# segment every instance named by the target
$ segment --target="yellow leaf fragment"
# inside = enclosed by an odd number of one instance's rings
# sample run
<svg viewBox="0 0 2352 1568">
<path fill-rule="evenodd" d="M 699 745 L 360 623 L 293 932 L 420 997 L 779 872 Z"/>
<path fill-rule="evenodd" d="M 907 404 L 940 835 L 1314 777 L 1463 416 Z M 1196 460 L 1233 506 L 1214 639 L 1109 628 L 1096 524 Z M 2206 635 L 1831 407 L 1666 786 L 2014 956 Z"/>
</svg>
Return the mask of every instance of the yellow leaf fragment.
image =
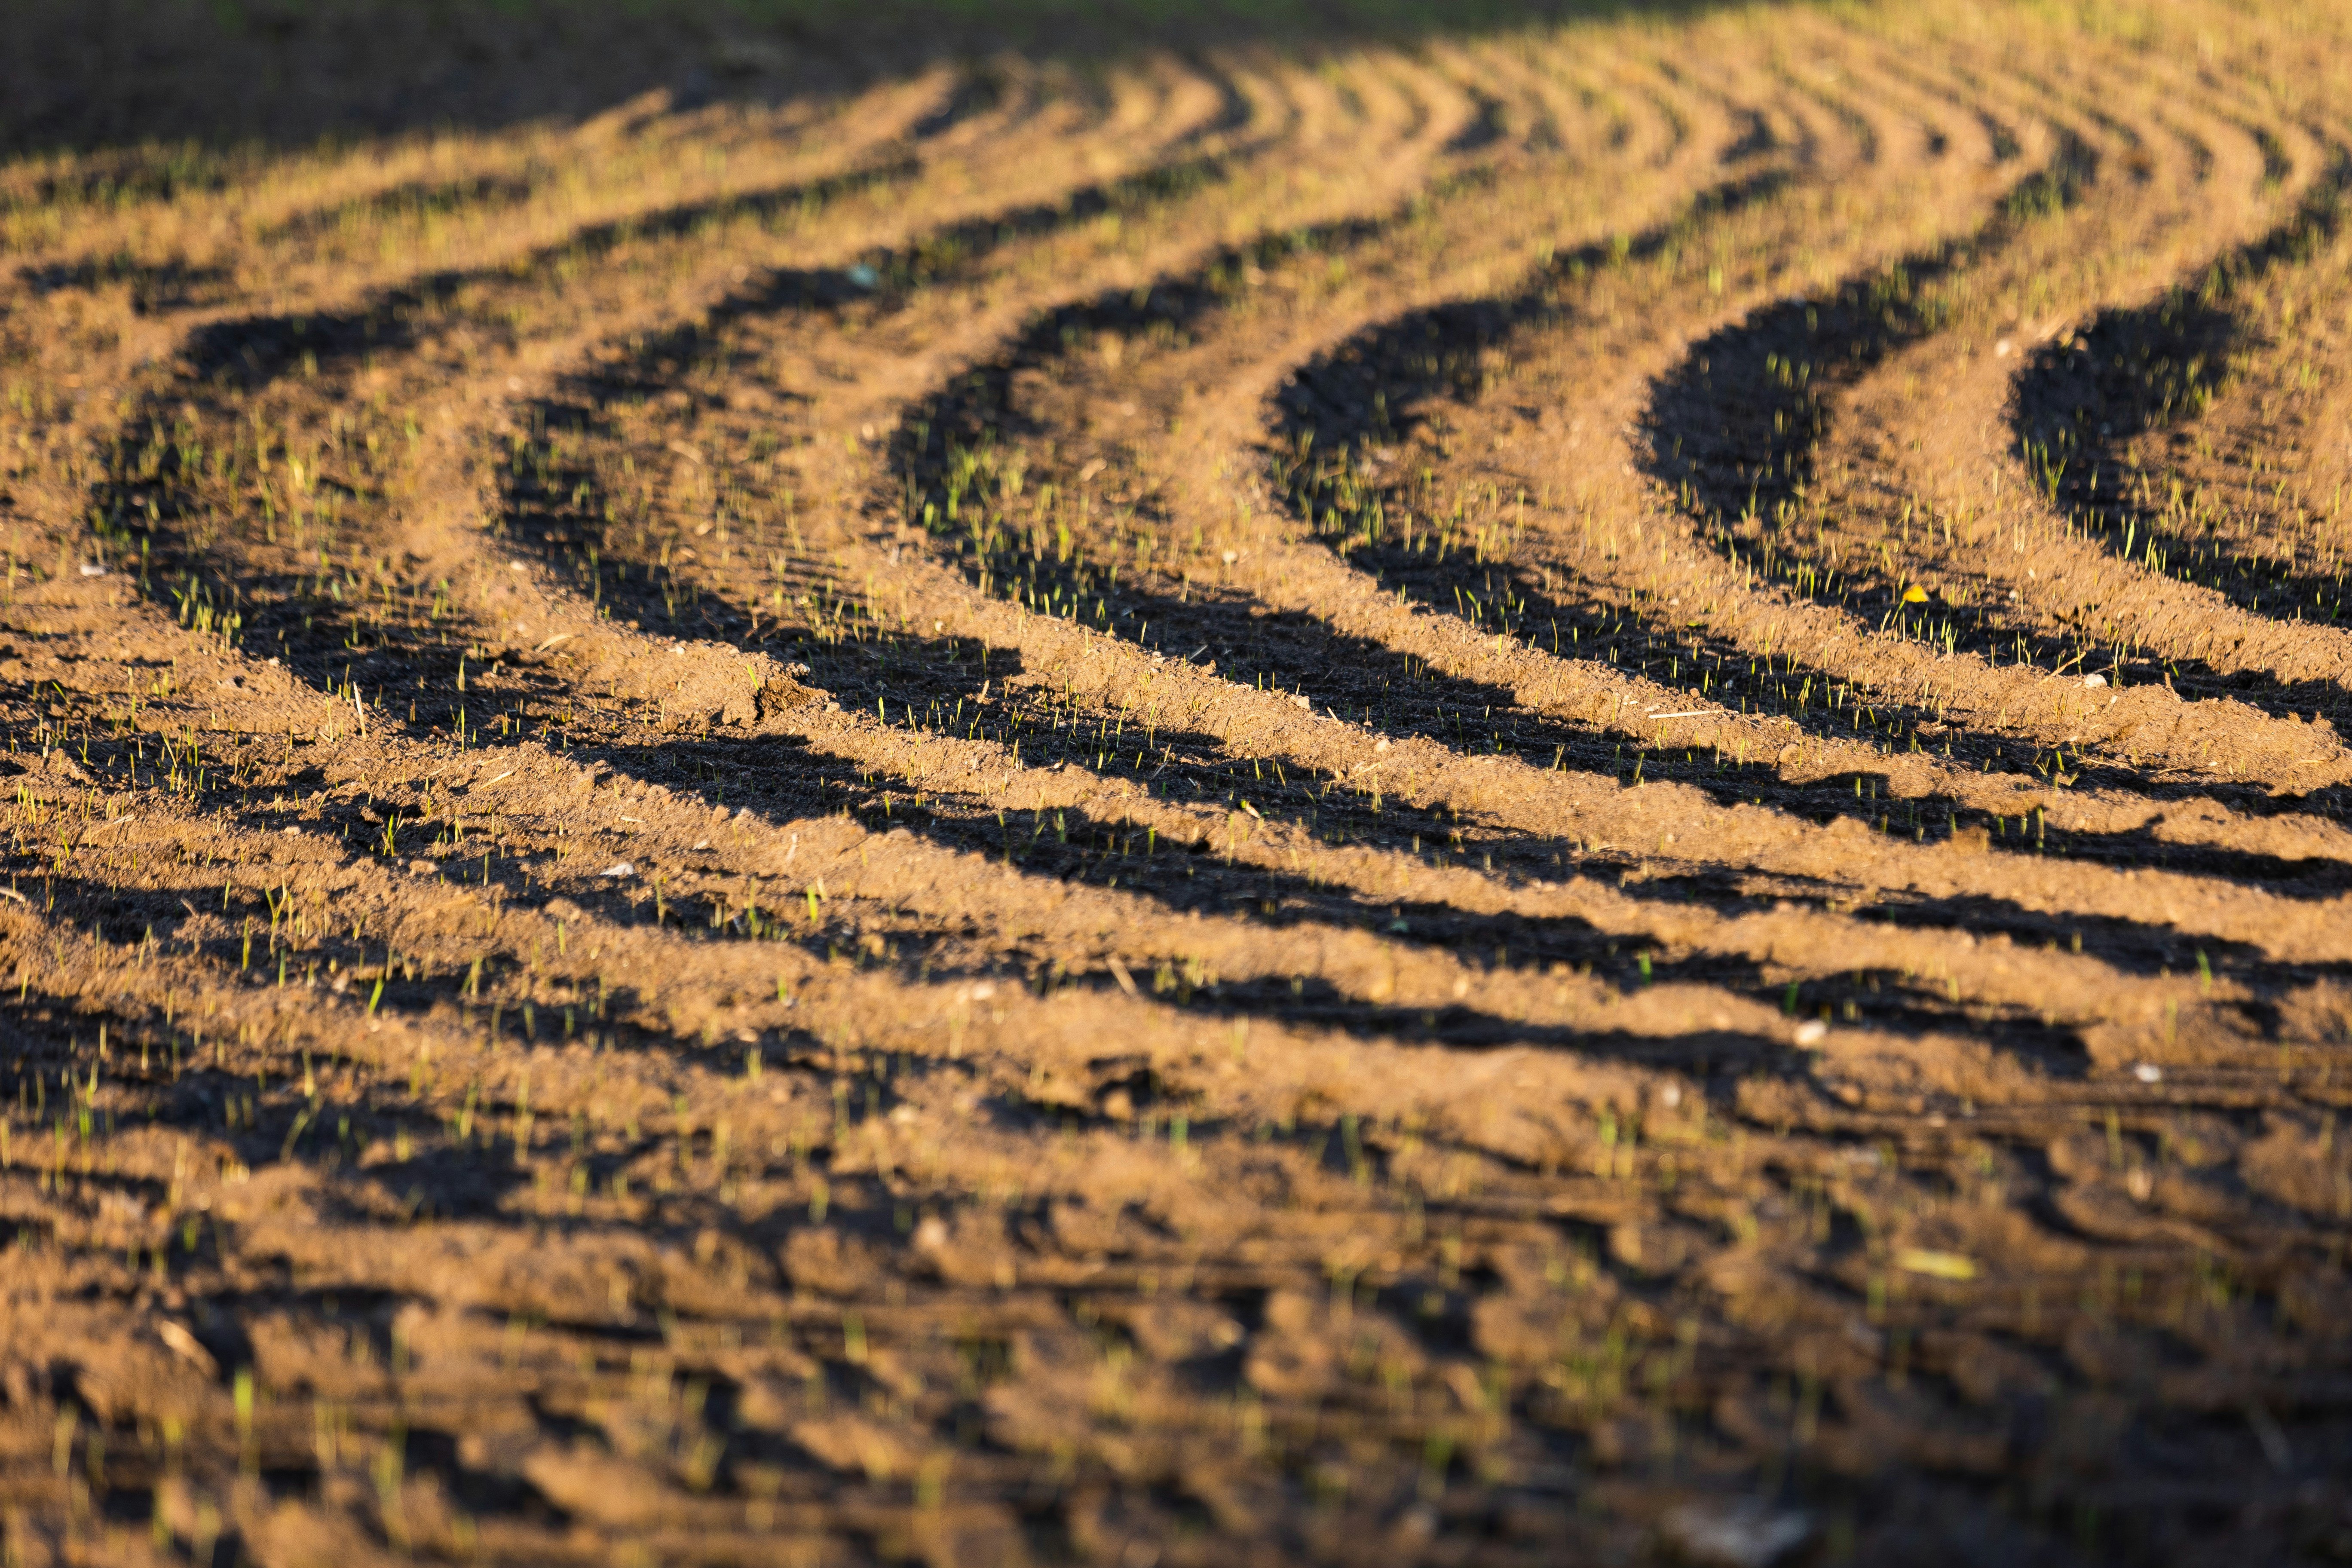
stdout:
<svg viewBox="0 0 2352 1568">
<path fill-rule="evenodd" d="M 1898 1250 L 1895 1259 L 1897 1268 L 1906 1272 L 1941 1279 L 1964 1281 L 1973 1279 L 1977 1271 L 1976 1263 L 1967 1256 L 1946 1251 L 1914 1248 Z"/>
</svg>

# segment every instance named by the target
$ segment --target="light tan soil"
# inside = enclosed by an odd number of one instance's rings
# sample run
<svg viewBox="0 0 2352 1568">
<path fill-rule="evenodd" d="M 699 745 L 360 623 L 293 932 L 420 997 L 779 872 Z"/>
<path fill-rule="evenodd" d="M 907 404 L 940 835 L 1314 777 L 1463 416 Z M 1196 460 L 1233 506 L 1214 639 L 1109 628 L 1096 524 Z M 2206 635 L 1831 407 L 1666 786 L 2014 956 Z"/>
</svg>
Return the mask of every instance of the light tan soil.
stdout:
<svg viewBox="0 0 2352 1568">
<path fill-rule="evenodd" d="M 1934 3 L 1870 15 L 1746 9 L 1374 34 L 1306 10 L 1109 51 L 1013 25 L 985 58 L 928 58 L 845 20 L 673 37 L 618 11 L 526 58 L 484 33 L 512 101 L 452 74 L 436 132 L 387 89 L 327 118 L 266 94 L 226 125 L 270 141 L 101 146 L 183 111 L 24 88 L 28 131 L 89 143 L 0 163 L 0 762 L 11 781 L 0 950 L 0 1564 L 131 1563 L 2261 1563 L 2352 1558 L 2352 932 L 2341 491 L 2352 465 L 2350 41 L 2334 13 L 2176 5 L 2084 24 Z M 291 19 L 221 43 L 220 71 L 314 37 Z"/>
</svg>

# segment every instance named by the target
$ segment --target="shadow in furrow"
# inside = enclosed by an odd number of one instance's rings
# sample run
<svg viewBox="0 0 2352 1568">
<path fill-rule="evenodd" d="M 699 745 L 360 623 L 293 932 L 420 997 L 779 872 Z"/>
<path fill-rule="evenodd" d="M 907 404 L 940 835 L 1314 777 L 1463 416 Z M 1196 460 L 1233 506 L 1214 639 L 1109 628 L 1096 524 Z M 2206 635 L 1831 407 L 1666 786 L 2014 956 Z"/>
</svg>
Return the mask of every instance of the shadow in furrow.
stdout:
<svg viewBox="0 0 2352 1568">
<path fill-rule="evenodd" d="M 235 295 L 235 273 L 224 266 L 194 264 L 180 257 L 158 262 L 143 261 L 123 251 L 111 257 L 76 262 L 26 265 L 17 269 L 22 284 L 37 300 L 68 291 L 92 295 L 115 287 L 126 288 L 134 315 L 157 315 L 222 303 Z"/>
<path fill-rule="evenodd" d="M 919 142 L 937 140 L 954 129 L 996 110 L 1013 93 L 1015 85 L 1002 67 L 989 62 L 961 71 L 945 100 L 912 126 L 910 136 Z"/>
<path fill-rule="evenodd" d="M 2287 218 L 2140 307 L 2101 310 L 2084 327 L 2032 352 L 2019 378 L 2010 420 L 2020 455 L 2056 504 L 2120 559 L 2217 591 L 2250 613 L 2327 623 L 2342 619 L 2343 572 L 2326 572 L 2316 561 L 2263 561 L 2244 549 L 2245 540 L 2216 536 L 2201 496 L 2184 497 L 2160 446 L 2179 451 L 2211 405 L 2239 381 L 2250 354 L 2283 351 L 2255 324 L 2253 297 L 2273 276 L 2306 266 L 2341 234 L 2352 180 L 2352 156 L 2340 152 Z M 2175 676 L 2176 686 L 2235 696 L 2250 686 L 2292 703 L 2333 706 L 2341 698 L 2327 682 L 2286 687 L 2243 674 L 2192 670 Z M 2247 520 L 2267 536 L 2292 531 L 2283 517 Z"/>
<path fill-rule="evenodd" d="M 1770 195 L 1770 175 L 1717 187 L 1685 216 L 1625 246 L 1568 257 L 1518 294 L 1419 311 L 1361 335 L 1304 367 L 1280 395 L 1286 447 L 1276 475 L 1300 518 L 1354 564 L 1432 607 L 1562 655 L 1608 662 L 1696 692 L 1705 704 L 1788 718 L 1809 732 L 1837 739 L 1840 709 L 1851 738 L 1946 745 L 1956 758 L 2006 771 L 2059 772 L 2056 760 L 1998 737 L 1953 731 L 1937 710 L 1853 689 L 1786 656 L 1765 659 L 1690 619 L 1636 612 L 1573 592 L 1574 580 L 1496 554 L 1437 516 L 1415 523 L 1411 486 L 1391 475 L 1391 444 L 1452 406 L 1493 395 L 1493 360 L 1524 333 L 1573 317 L 1560 284 L 1613 261 L 1654 255 L 1687 242 L 1692 227 Z M 1775 304 L 1702 342 L 1655 394 L 1649 412 L 1655 475 L 1675 484 L 1721 546 L 1738 555 L 1735 524 L 1793 515 L 1807 483 L 1830 393 L 1938 327 L 1933 287 L 2007 242 L 2021 226 L 2072 205 L 2097 172 L 2092 149 L 2068 139 L 2046 165 L 2017 184 L 1978 235 L 1851 282 L 1828 300 Z M 1754 799 L 1801 812 L 1878 813 L 1851 804 L 1854 774 L 1790 787 L 1771 768 L 1694 767 L 1654 754 L 1646 775 L 1692 784 L 1725 801 Z M 1898 584 L 1854 613 L 1900 610 Z M 1932 801 L 1913 810 L 1941 817 L 1948 808 Z"/>
<path fill-rule="evenodd" d="M 556 173 L 551 167 L 534 166 L 524 174 L 480 174 L 453 179 L 404 181 L 331 205 L 302 210 L 261 229 L 256 238 L 269 245 L 313 240 L 336 232 L 373 235 L 385 225 L 408 226 L 466 212 L 495 212 L 520 206 L 550 184 Z"/>
<path fill-rule="evenodd" d="M 710 602 L 675 569 L 602 556 L 615 542 L 593 492 L 601 476 L 584 461 L 559 459 L 608 431 L 607 409 L 656 395 L 676 395 L 682 364 L 725 359 L 721 330 L 730 318 L 803 309 L 887 309 L 892 293 L 957 268 L 1003 240 L 1108 210 L 1175 197 L 1218 173 L 1221 160 L 1202 157 L 1080 195 L 1066 205 L 990 219 L 861 263 L 866 273 L 782 274 L 719 306 L 709 322 L 682 326 L 614 364 L 572 377 L 562 400 L 534 409 L 535 443 L 504 474 L 511 534 L 540 545 L 604 602 L 627 602 L 648 625 L 673 625 L 805 661 L 816 684 L 859 707 L 896 703 L 935 725 L 961 730 L 989 687 L 1019 671 L 1012 650 L 964 647 L 945 656 L 851 617 L 850 635 L 780 637 L 787 628 L 773 620 L 762 637 L 758 616 L 722 598 Z M 956 480 L 937 476 L 969 435 L 981 439 L 1020 367 L 1060 353 L 1072 334 L 1116 321 L 1129 326 L 1173 324 L 1211 312 L 1251 268 L 1301 249 L 1346 247 L 1381 233 L 1389 219 L 1356 219 L 1271 237 L 1225 254 L 1197 278 L 1055 312 L 1033 328 L 1013 357 L 964 376 L 909 418 L 895 443 L 901 468 L 921 494 L 921 474 L 934 476 L 934 518 L 957 512 Z M 1244 600 L 1197 607 L 1176 595 L 1144 617 L 1219 645 L 1221 658 L 1270 667 L 1328 660 L 1328 634 L 1306 616 L 1251 616 Z M 1194 774 L 1194 793 L 1229 791 L 1244 764 L 1228 760 L 1222 781 L 1196 776 L 1209 757 L 1195 738 L 1154 736 L 1129 770 L 1158 777 L 1171 763 Z M 1465 735 L 1462 710 L 1510 710 L 1507 693 L 1448 687 L 1422 716 L 1427 728 Z M 1014 736 L 1033 744 L 1029 758 L 1064 753 L 1108 767 L 1120 744 L 1084 744 L 1073 738 Z M 787 588 L 802 598 L 840 594 L 814 572 L 786 565 Z M 1517 749 L 1549 764 L 1561 751 L 1559 737 L 1528 736 Z M 1389 658 L 1382 681 L 1403 686 L 1426 675 Z M 1381 826 L 1396 837 L 1417 827 L 1393 816 Z M 1367 645 L 1358 661 L 1381 657 Z"/>
<path fill-rule="evenodd" d="M 1607 931 L 1578 918 L 1481 912 L 1413 899 L 1385 899 L 1226 858 L 1213 833 L 1182 842 L 1075 807 L 1000 812 L 984 794 L 887 788 L 883 779 L 862 777 L 825 809 L 844 807 L 873 832 L 906 833 L 969 858 L 973 875 L 1001 865 L 1031 882 L 1093 885 L 1149 900 L 1171 914 L 1223 915 L 1264 929 L 1270 941 L 1349 928 L 1454 956 L 1493 953 L 1496 969 L 1530 977 L 1571 966 L 1627 994 L 1669 980 L 1704 984 L 1777 1005 L 1786 1000 L 1751 959 L 1729 952 L 1684 950 L 1639 930 Z M 1941 897 L 1891 895 L 1878 908 L 1888 925 L 1909 931 L 1965 931 L 2032 949 L 2070 946 L 2122 975 L 2147 981 L 2206 964 L 2214 975 L 2252 990 L 2251 1014 L 2264 1015 L 2287 990 L 2352 973 L 2352 965 L 2278 963 L 2254 944 L 2181 933 L 2158 924 L 2053 913 L 1972 894 Z M 614 747 L 602 755 L 620 772 L 742 808 L 777 826 L 809 813 L 778 753 L 803 755 L 802 767 L 844 777 L 849 770 L 788 740 L 711 737 L 649 748 Z M 1986 1036 L 2058 1071 L 2079 1070 L 2080 1058 L 2026 1017 L 1985 1019 L 1952 1008 L 1913 982 L 1825 974 L 1801 983 L 1805 1012 L 1822 1002 L 1854 1002 L 1881 1026 Z M 1793 890 L 1786 883 L 1759 890 L 1701 868 L 1685 878 L 1654 866 L 1644 893 L 1664 912 L 1677 902 L 1699 905 L 1727 918 L 1768 911 Z M 1522 1026 L 1466 1010 L 1445 1027 L 1356 999 L 1360 1028 L 1465 1045 L 1484 1043 L 1496 1028 L 1529 1039 Z M 1517 870 L 1517 880 L 1559 879 L 1563 869 L 1541 863 L 1540 847 L 1497 838 L 1492 872 Z M 954 962 L 955 935 L 919 921 L 902 968 L 922 961 L 934 976 Z M 1265 791 L 1266 818 L 1320 834 L 1345 818 Z M 1470 865 L 1482 844 L 1445 848 L 1433 841 L 1422 858 L 1432 866 Z M 829 927 L 795 937 L 814 952 L 851 936 Z M 2338 890 L 2346 879 L 2333 867 L 2311 892 L 2315 899 Z M 1343 1002 L 1328 994 L 1307 1011 L 1319 1016 Z M 2013 823 L 2012 853 L 2035 852 Z M 1220 989 L 1214 1005 L 1236 1006 Z"/>
<path fill-rule="evenodd" d="M 901 310 L 918 289 L 968 281 L 981 275 L 991 258 L 1013 245 L 1066 231 L 1106 216 L 1129 216 L 1197 194 L 1224 179 L 1246 153 L 1213 152 L 1160 163 L 1122 178 L 1079 186 L 1060 198 L 969 218 L 925 233 L 905 246 L 875 247 L 843 268 L 775 269 L 713 306 L 703 320 L 656 335 L 623 366 L 601 374 L 581 373 L 569 379 L 567 388 L 595 403 L 638 387 L 632 376 L 665 362 L 686 363 L 731 321 L 793 311 L 824 310 L 859 323 Z"/>
<path fill-rule="evenodd" d="M 1412 428 L 1440 401 L 1472 401 L 1488 389 L 1492 372 L 1482 357 L 1522 331 L 1563 320 L 1573 312 L 1565 291 L 1597 270 L 1651 260 L 1688 242 L 1703 226 L 1769 202 L 1790 187 L 1794 177 L 1784 168 L 1767 168 L 1720 182 L 1702 192 L 1675 218 L 1635 236 L 1589 244 L 1556 257 L 1515 294 L 1445 304 L 1410 314 L 1355 337 L 1302 366 L 1278 394 L 1279 430 L 1288 447 L 1298 447 L 1310 439 L 1328 450 L 1389 439 Z M 1763 140 L 1741 157 L 1761 156 L 1775 150 L 1760 120 L 1738 146 Z M 1293 489 L 1293 503 L 1307 509 L 1311 498 Z"/>
<path fill-rule="evenodd" d="M 514 265 L 434 275 L 378 294 L 351 311 L 245 318 L 210 323 L 192 334 L 173 374 L 114 436 L 90 502 L 102 553 L 136 571 L 142 591 L 164 603 L 184 625 L 218 633 L 257 653 L 268 649 L 314 688 L 383 699 L 385 717 L 422 733 L 453 731 L 465 707 L 457 677 L 470 640 L 469 619 L 442 584 L 410 580 L 400 569 L 396 543 L 372 525 L 408 483 L 395 451 L 417 436 L 373 405 L 299 450 L 293 413 L 266 405 L 264 396 L 285 377 L 352 377 L 383 355 L 413 354 L 443 331 L 513 333 L 498 302 L 546 289 L 578 261 L 646 237 L 677 238 L 733 214 L 779 214 L 911 176 L 919 165 L 905 155 L 825 179 L 683 205 L 585 228 Z M 547 695 L 557 688 L 542 659 L 516 654 L 516 668 L 530 668 Z M 360 565 L 349 525 L 355 516 L 369 564 Z"/>
<path fill-rule="evenodd" d="M 1508 133 L 1506 102 L 1493 93 L 1475 88 L 1467 89 L 1476 110 L 1475 116 L 1444 145 L 1443 152 L 1451 154 L 1462 154 L 1484 151 L 1502 142 Z"/>
<path fill-rule="evenodd" d="M 1003 356 L 959 377 L 907 416 L 892 443 L 910 510 L 978 587 L 1044 614 L 1075 618 L 1168 655 L 1211 661 L 1230 677 L 1298 693 L 1317 707 L 1397 733 L 1426 733 L 1465 752 L 1510 754 L 1536 766 L 1571 766 L 1632 780 L 1642 752 L 1586 728 L 1525 712 L 1508 689 L 1443 676 L 1411 656 L 1334 630 L 1308 612 L 1269 609 L 1244 592 L 1164 569 L 1124 571 L 1116 557 L 1130 542 L 1122 538 L 1106 560 L 1097 518 L 1048 515 L 1091 475 L 1058 472 L 1066 458 L 1050 449 L 1067 432 L 1030 405 L 1029 385 L 1139 341 L 1147 351 L 1182 343 L 1249 295 L 1255 273 L 1305 253 L 1345 254 L 1386 234 L 1393 219 L 1352 221 L 1227 251 L 1194 274 L 1065 307 L 1038 320 Z M 1627 256 L 1654 254 L 1685 235 L 1680 223 L 1614 246 L 1594 246 L 1559 259 L 1522 298 L 1452 310 L 1440 317 L 1478 341 L 1493 341 L 1549 309 L 1551 285 Z M 1700 199 L 1686 224 L 1715 211 L 1766 198 L 1787 182 L 1782 171 L 1763 171 L 1725 184 Z M 1315 406 L 1317 395 L 1342 395 L 1337 378 L 1326 377 L 1285 393 L 1289 420 L 1302 431 L 1334 415 Z M 1149 499 L 1110 506 L 1141 542 L 1166 525 Z M 1433 378 L 1475 377 L 1475 363 L 1450 360 L 1427 366 Z M 1028 465 L 1042 458 L 1054 471 L 1033 475 Z M 1377 398 L 1360 418 L 1381 418 Z"/>
<path fill-rule="evenodd" d="M 1951 652 L 1973 651 L 1991 661 L 2056 669 L 2112 654 L 2113 678 L 2135 685 L 2170 681 L 2185 697 L 2233 696 L 2275 715 L 2335 708 L 2342 695 L 2328 680 L 2284 682 L 2257 674 L 2218 670 L 2200 659 L 2160 659 L 2132 647 L 2109 648 L 2089 619 L 2063 632 L 2022 628 L 1999 605 L 1911 601 L 1909 583 L 1861 558 L 1832 569 L 1799 535 L 1834 396 L 1899 351 L 1943 329 L 1943 289 L 2012 241 L 2023 226 L 2072 207 L 2099 174 L 2093 150 L 2068 135 L 2049 164 L 2012 190 L 1992 219 L 1973 236 L 1850 280 L 1828 297 L 1775 305 L 1703 342 L 1655 391 L 1644 420 L 1650 474 L 1675 489 L 1706 541 L 1735 564 L 1854 617 Z M 2107 373 L 2120 382 L 2137 377 L 2137 420 L 2163 419 L 2168 395 L 2177 413 L 2210 396 L 2211 365 L 2200 353 L 2221 350 L 2231 330 L 2209 303 L 2180 295 L 2158 307 L 2137 350 L 2113 353 Z M 2021 390 L 2020 442 L 2062 500 L 2063 474 L 2051 445 L 2075 425 L 2074 408 L 2097 405 L 2088 356 L 2070 377 L 2046 352 Z M 2308 211 L 2247 247 L 2240 265 L 2252 269 L 2301 253 L 2336 199 L 2324 191 Z M 2332 616 L 2337 584 L 2294 584 L 2295 600 Z M 1915 733 L 1934 716 L 1908 716 Z M 2088 489 L 2095 469 L 2076 476 Z"/>
<path fill-rule="evenodd" d="M 2024 226 L 2072 207 L 2098 175 L 2098 158 L 2089 144 L 2066 133 L 2048 163 L 2018 183 L 1977 233 L 1850 279 L 1829 296 L 1775 303 L 1697 342 L 1655 389 L 1642 419 L 1647 472 L 1679 494 L 1706 540 L 1738 564 L 1757 566 L 1764 577 L 1790 579 L 1798 591 L 1837 605 L 1858 619 L 1882 621 L 1901 613 L 1905 584 L 1857 579 L 1834 598 L 1779 537 L 1801 514 L 1828 425 L 1830 400 L 1903 349 L 1942 330 L 1946 310 L 1941 289 L 2011 243 Z"/>
<path fill-rule="evenodd" d="M 479 287 L 504 293 L 520 283 L 544 288 L 564 269 L 635 241 L 684 238 L 707 225 L 744 217 L 773 217 L 911 179 L 922 167 L 918 158 L 903 153 L 840 174 L 759 191 L 734 193 L 588 226 L 514 262 L 428 275 L 377 293 L 352 310 L 239 318 L 208 324 L 193 333 L 181 353 L 182 380 L 248 393 L 282 376 L 339 370 L 372 355 L 411 350 L 457 319 L 479 331 L 498 327 L 497 313 L 467 309 L 464 295 Z"/>
<path fill-rule="evenodd" d="M 184 623 L 231 627 L 247 647 L 269 647 L 313 686 L 385 700 L 387 716 L 423 735 L 481 722 L 479 703 L 469 713 L 457 679 L 476 629 L 464 609 L 433 584 L 405 579 L 389 563 L 372 572 L 304 560 L 300 543 L 337 541 L 344 513 L 384 508 L 394 479 L 369 472 L 376 444 L 334 466 L 259 462 L 264 540 L 254 539 L 250 510 L 219 495 L 225 466 L 234 469 L 238 435 L 217 428 L 279 377 L 352 372 L 380 353 L 417 351 L 428 334 L 484 314 L 452 303 L 475 285 L 513 285 L 513 274 L 496 269 L 426 279 L 342 316 L 268 318 L 218 323 L 197 334 L 185 372 L 119 435 L 95 502 L 102 533 L 141 563 L 142 585 L 171 603 Z M 1091 221 L 1181 199 L 1225 176 L 1238 153 L 1200 153 L 1074 190 L 1065 197 L 946 226 L 900 247 L 871 251 L 848 267 L 774 271 L 720 302 L 705 321 L 657 335 L 613 368 L 572 377 L 577 401 L 540 404 L 531 413 L 538 436 L 577 428 L 606 401 L 671 385 L 679 364 L 693 361 L 730 318 L 790 310 L 819 310 L 860 323 L 902 307 L 916 289 L 973 277 L 1003 247 Z M 545 467 L 506 476 L 509 489 L 534 494 L 535 538 L 569 570 L 581 570 L 574 533 L 593 543 L 581 518 L 583 496 L 538 496 L 552 481 Z M 637 234 L 679 234 L 745 205 L 732 200 L 677 209 L 653 220 L 601 226 L 538 255 L 539 271 Z M 908 175 L 917 165 L 908 160 L 756 199 L 780 210 Z M 562 689 L 555 664 L 529 651 L 475 647 L 476 670 L 485 653 L 543 702 Z"/>
</svg>

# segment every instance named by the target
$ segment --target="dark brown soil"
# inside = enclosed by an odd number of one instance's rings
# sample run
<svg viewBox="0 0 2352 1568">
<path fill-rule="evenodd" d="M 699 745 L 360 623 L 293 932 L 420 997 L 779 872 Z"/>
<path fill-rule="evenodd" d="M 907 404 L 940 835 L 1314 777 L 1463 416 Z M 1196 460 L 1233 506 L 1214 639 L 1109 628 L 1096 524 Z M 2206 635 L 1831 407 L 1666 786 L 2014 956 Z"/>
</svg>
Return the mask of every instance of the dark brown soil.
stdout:
<svg viewBox="0 0 2352 1568">
<path fill-rule="evenodd" d="M 614 12 L 446 89 L 441 129 L 398 98 L 332 124 L 265 86 L 235 132 L 169 146 L 117 100 L 82 100 L 0 176 L 0 767 L 12 784 L 0 943 L 0 1563 L 2230 1563 L 2352 1560 L 2352 938 L 2342 486 L 2352 461 L 2347 41 L 2335 14 L 2174 6 L 2084 26 L 1938 3 L 1880 15 L 1507 16 L 1478 32 L 1314 10 L 1056 47 L 1041 22 L 885 48 L 874 17 L 667 32 Z M 347 15 L 224 37 L 202 69 L 316 55 Z M 442 47 L 383 37 L 416 82 Z"/>
</svg>

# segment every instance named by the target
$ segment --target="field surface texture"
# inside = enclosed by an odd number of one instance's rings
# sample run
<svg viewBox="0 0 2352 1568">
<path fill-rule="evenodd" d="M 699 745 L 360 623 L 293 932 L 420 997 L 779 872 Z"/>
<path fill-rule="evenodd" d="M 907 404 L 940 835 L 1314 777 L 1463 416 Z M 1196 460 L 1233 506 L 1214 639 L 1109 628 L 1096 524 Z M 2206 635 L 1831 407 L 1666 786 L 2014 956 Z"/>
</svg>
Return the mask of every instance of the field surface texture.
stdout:
<svg viewBox="0 0 2352 1568">
<path fill-rule="evenodd" d="M 743 6 L 26 4 L 0 82 L 0 1563 L 378 1564 L 2257 1563 L 2352 1561 L 2352 19 L 2339 5 L 1475 7 Z"/>
</svg>

